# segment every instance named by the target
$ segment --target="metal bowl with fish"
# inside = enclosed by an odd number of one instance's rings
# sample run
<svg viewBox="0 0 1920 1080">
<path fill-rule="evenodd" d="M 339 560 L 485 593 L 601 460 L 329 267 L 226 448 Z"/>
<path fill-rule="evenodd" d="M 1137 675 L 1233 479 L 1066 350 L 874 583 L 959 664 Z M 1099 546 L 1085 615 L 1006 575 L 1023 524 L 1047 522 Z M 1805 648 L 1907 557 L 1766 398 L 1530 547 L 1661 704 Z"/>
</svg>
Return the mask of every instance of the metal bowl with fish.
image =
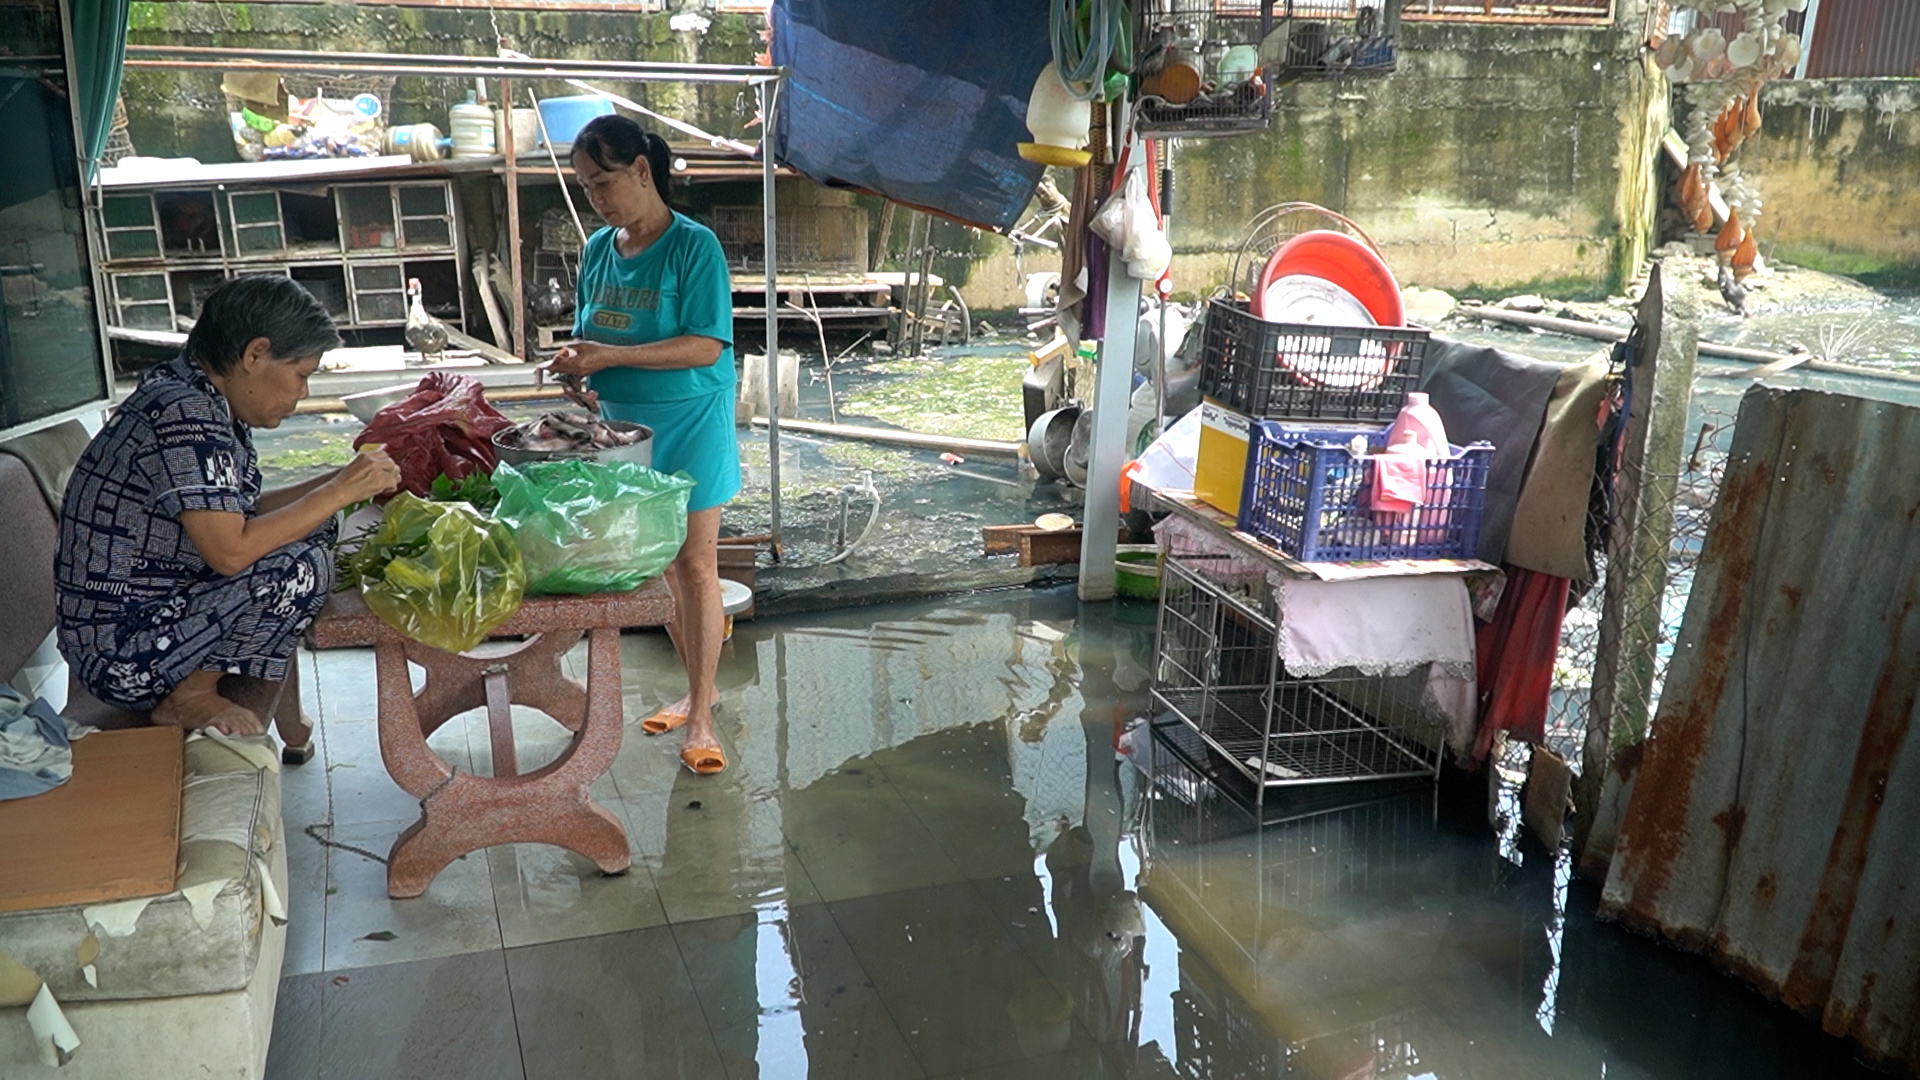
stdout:
<svg viewBox="0 0 1920 1080">
<path fill-rule="evenodd" d="M 647 426 L 629 422 L 552 413 L 496 432 L 491 441 L 500 461 L 517 466 L 543 461 L 578 459 L 598 461 L 628 461 L 650 466 L 654 433 Z"/>
</svg>

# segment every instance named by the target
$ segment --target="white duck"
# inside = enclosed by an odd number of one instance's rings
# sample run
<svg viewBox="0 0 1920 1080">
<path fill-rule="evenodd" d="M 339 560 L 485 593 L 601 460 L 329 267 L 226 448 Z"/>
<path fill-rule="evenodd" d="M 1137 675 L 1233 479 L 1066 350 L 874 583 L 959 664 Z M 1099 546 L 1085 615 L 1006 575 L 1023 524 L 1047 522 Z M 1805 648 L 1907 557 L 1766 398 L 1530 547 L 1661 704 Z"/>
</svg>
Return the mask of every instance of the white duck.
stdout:
<svg viewBox="0 0 1920 1080">
<path fill-rule="evenodd" d="M 448 332 L 444 324 L 427 313 L 423 307 L 421 282 L 416 278 L 410 278 L 408 284 L 409 308 L 404 331 L 404 338 L 408 347 L 419 353 L 429 363 L 438 361 L 448 343 Z"/>
</svg>

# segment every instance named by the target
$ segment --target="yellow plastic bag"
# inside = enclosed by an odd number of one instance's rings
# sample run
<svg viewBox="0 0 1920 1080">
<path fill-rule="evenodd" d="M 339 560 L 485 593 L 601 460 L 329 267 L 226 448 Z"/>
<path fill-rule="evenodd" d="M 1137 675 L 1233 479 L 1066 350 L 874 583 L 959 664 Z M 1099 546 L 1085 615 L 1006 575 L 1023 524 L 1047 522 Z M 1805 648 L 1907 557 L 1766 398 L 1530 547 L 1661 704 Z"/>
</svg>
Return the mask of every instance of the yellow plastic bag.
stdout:
<svg viewBox="0 0 1920 1080">
<path fill-rule="evenodd" d="M 390 626 L 417 641 L 452 653 L 471 649 L 518 609 L 525 593 L 526 575 L 520 550 L 507 526 L 464 503 L 433 503 L 403 492 L 389 501 L 381 524 L 346 564 L 356 576 L 369 608 Z"/>
</svg>

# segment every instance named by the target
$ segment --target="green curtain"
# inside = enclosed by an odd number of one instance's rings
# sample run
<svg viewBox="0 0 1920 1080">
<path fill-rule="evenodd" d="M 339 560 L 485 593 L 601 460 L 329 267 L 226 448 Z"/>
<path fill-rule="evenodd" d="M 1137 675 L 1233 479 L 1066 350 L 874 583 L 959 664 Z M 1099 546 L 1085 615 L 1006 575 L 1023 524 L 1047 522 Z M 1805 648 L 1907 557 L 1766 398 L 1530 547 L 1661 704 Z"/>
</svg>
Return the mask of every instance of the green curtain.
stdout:
<svg viewBox="0 0 1920 1080">
<path fill-rule="evenodd" d="M 77 96 L 90 181 L 106 144 L 120 87 L 128 26 L 129 0 L 69 0 L 70 29 L 75 67 L 71 84 Z"/>
</svg>

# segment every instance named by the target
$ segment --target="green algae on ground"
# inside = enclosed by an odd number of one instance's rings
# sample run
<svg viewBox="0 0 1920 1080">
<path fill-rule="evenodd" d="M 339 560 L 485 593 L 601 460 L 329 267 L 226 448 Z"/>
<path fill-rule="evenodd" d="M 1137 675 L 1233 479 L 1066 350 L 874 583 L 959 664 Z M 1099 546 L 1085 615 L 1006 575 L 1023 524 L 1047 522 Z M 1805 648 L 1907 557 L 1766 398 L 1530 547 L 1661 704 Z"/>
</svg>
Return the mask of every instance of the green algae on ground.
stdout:
<svg viewBox="0 0 1920 1080">
<path fill-rule="evenodd" d="M 830 463 L 857 472 L 870 471 L 877 476 L 892 477 L 904 477 L 933 470 L 917 461 L 910 452 L 871 444 L 847 441 L 843 442 L 823 443 L 820 448 L 821 456 Z"/>
<path fill-rule="evenodd" d="M 850 393 L 839 402 L 840 419 L 871 419 L 919 433 L 1016 442 L 1024 436 L 1021 384 L 1029 361 L 1018 352 L 938 358 L 899 359 L 870 365 L 866 370 L 886 376 Z"/>
<path fill-rule="evenodd" d="M 345 465 L 353 458 L 352 438 L 357 434 L 357 430 L 336 434 L 328 432 L 302 433 L 286 441 L 294 445 L 283 445 L 260 456 L 259 466 L 268 479 L 281 478 L 304 479 L 304 475 Z"/>
</svg>

